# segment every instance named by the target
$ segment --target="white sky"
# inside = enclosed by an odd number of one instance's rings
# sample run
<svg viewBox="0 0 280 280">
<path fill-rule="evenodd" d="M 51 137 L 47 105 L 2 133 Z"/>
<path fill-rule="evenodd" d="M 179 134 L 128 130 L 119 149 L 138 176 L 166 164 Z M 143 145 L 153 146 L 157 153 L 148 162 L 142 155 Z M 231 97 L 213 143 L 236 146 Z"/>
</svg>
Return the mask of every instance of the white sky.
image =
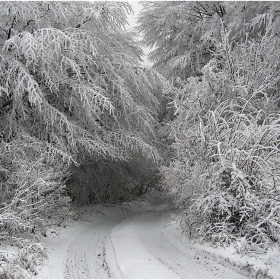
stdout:
<svg viewBox="0 0 280 280">
<path fill-rule="evenodd" d="M 128 15 L 128 21 L 129 25 L 127 26 L 128 30 L 136 26 L 136 20 L 139 13 L 142 7 L 139 1 L 129 1 L 127 2 L 131 5 L 134 12 L 134 14 L 132 14 Z M 150 51 L 150 49 L 148 48 L 143 48 L 143 50 L 145 55 L 146 56 L 142 57 L 143 61 L 143 64 L 146 66 L 150 66 L 153 64 L 147 60 L 147 56 Z"/>
<path fill-rule="evenodd" d="M 136 19 L 141 9 L 141 5 L 140 5 L 139 1 L 129 1 L 127 2 L 131 5 L 134 12 L 134 14 L 130 14 L 128 17 L 129 26 L 133 27 L 134 26 L 136 25 Z"/>
</svg>

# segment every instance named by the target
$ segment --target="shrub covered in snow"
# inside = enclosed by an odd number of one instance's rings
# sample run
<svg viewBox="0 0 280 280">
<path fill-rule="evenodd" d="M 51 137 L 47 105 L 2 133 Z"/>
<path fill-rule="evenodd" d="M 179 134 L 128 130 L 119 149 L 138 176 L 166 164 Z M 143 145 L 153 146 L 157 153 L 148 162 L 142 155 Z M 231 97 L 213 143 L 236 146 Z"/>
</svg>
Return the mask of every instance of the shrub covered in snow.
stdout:
<svg viewBox="0 0 280 280">
<path fill-rule="evenodd" d="M 259 125 L 257 118 L 251 115 L 229 110 L 229 106 L 234 106 L 232 101 L 228 106 L 224 103 L 213 112 L 209 112 L 206 116 L 208 120 L 207 125 L 200 124 L 196 135 L 192 135 L 192 141 L 182 141 L 180 149 L 185 148 L 184 158 L 188 160 L 184 162 L 175 161 L 169 168 L 164 169 L 165 177 L 169 185 L 173 184 L 171 191 L 177 203 L 185 208 L 184 217 L 190 226 L 190 229 L 203 238 L 210 239 L 214 242 L 230 242 L 238 237 L 245 236 L 249 244 L 256 244 L 264 248 L 271 241 L 279 241 L 279 216 L 280 212 L 279 191 L 280 168 L 279 147 L 280 124 L 277 116 L 270 116 L 265 119 L 266 124 Z M 199 159 L 195 160 L 193 154 Z"/>
<path fill-rule="evenodd" d="M 227 244 L 243 236 L 246 240 L 245 251 L 260 249 L 266 250 L 271 243 L 280 241 L 279 231 L 280 225 L 280 129 L 278 101 L 279 61 L 279 53 L 280 47 L 278 37 L 273 34 L 268 26 L 263 35 L 240 43 L 232 43 L 229 38 L 230 33 L 222 28 L 220 41 L 215 43 L 216 49 L 211 60 L 203 69 L 203 78 L 190 78 L 186 81 L 175 81 L 180 84 L 172 89 L 173 95 L 172 104 L 176 110 L 175 114 L 176 118 L 168 129 L 175 142 L 172 146 L 175 152 L 174 158 L 167 166 L 162 169 L 164 186 L 174 198 L 175 203 L 183 209 L 182 213 L 183 223 L 188 227 L 190 235 L 194 237 L 218 243 Z"/>
<path fill-rule="evenodd" d="M 68 157 L 63 159 L 63 155 L 57 153 L 49 147 L 36 139 L 26 135 L 22 135 L 12 141 L 0 143 L 0 161 L 1 159 L 0 172 L 1 187 L 0 190 L 0 242 L 2 246 L 0 249 L 2 273 L 8 278 L 26 278 L 28 273 L 36 273 L 35 267 L 44 255 L 44 249 L 38 242 L 41 235 L 45 231 L 45 227 L 50 223 L 61 224 L 67 215 L 68 203 L 69 199 L 65 195 L 65 186 L 63 182 L 69 172 L 67 166 Z M 14 252 L 12 257 L 6 257 L 1 250 L 7 246 Z"/>
</svg>

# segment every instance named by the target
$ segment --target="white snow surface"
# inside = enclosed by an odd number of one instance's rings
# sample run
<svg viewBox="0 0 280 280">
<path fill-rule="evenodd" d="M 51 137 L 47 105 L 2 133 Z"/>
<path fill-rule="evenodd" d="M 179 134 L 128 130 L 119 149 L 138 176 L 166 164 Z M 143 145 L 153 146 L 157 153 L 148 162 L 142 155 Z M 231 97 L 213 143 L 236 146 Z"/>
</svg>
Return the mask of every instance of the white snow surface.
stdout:
<svg viewBox="0 0 280 280">
<path fill-rule="evenodd" d="M 192 244 L 186 234 L 182 232 L 177 216 L 179 212 L 172 207 L 172 203 L 160 198 L 160 194 L 156 192 L 132 202 L 115 205 L 109 204 L 84 206 L 78 209 L 78 219 L 66 228 L 56 228 L 50 229 L 41 241 L 46 244 L 48 258 L 44 262 L 43 266 L 38 268 L 38 274 L 33 277 L 42 279 L 51 278 L 84 278 L 139 278 L 143 279 L 152 278 L 156 279 L 179 278 L 193 279 L 198 278 L 216 279 L 221 278 L 262 278 L 267 275 L 272 278 L 280 278 L 280 261 L 279 252 L 273 251 L 264 256 L 240 256 L 232 247 L 226 248 L 214 248 L 206 244 Z"/>
</svg>

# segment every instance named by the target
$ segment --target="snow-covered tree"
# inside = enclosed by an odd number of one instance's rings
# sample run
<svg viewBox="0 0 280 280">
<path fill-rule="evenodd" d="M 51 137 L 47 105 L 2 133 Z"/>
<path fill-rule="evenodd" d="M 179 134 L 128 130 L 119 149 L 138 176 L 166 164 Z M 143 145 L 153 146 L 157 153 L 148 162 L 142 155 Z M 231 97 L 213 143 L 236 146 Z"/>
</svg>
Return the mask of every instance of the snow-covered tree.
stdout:
<svg viewBox="0 0 280 280">
<path fill-rule="evenodd" d="M 156 163 L 160 157 L 156 148 L 157 136 L 154 130 L 157 114 L 157 109 L 163 85 L 161 76 L 154 71 L 141 66 L 140 61 L 142 51 L 134 39 L 134 34 L 125 32 L 126 15 L 132 11 L 130 6 L 124 2 L 0 2 L 0 131 L 1 135 L 0 176 L 1 182 L 0 197 L 0 229 L 6 233 L 5 238 L 18 233 L 38 231 L 45 224 L 44 219 L 67 203 L 65 185 L 74 167 L 88 160 L 126 161 L 135 153 L 140 153 L 144 161 L 150 159 Z"/>
<path fill-rule="evenodd" d="M 8 33 L 3 45 L 1 56 L 1 75 L 2 107 L 5 111 L 6 125 L 4 129 L 4 138 L 9 139 L 24 127 L 29 134 L 49 143 L 66 153 L 73 155 L 85 148 L 89 152 L 117 157 L 125 157 L 128 151 L 118 148 L 125 145 L 128 150 L 131 145 L 141 146 L 141 138 L 137 139 L 138 131 L 153 134 L 152 129 L 157 99 L 152 91 L 158 80 L 156 74 L 142 68 L 138 63 L 141 51 L 133 41 L 131 35 L 123 32 L 122 27 L 125 22 L 124 11 L 129 8 L 123 3 L 102 3 L 98 2 L 93 4 L 46 3 L 28 2 L 22 4 L 5 2 L 0 12 L 4 14 L 15 13 L 15 27 L 19 21 L 30 22 L 31 17 L 35 18 L 33 24 L 43 24 L 42 28 L 35 28 L 30 31 L 20 30 L 10 26 L 12 37 Z M 52 23 L 44 22 L 44 16 L 39 13 L 42 4 L 48 6 L 47 18 L 53 18 Z M 65 22 L 58 23 L 66 28 L 58 28 L 55 17 L 59 11 L 65 18 Z M 18 13 L 21 18 L 17 19 Z"/>
<path fill-rule="evenodd" d="M 188 4 L 181 2 L 147 3 L 140 21 L 146 42 L 151 46 L 155 45 L 154 57 L 155 65 L 166 75 L 169 70 L 172 86 L 169 90 L 170 106 L 174 111 L 173 121 L 165 126 L 166 132 L 173 141 L 172 148 L 174 152 L 173 157 L 162 170 L 164 187 L 170 192 L 176 204 L 182 208 L 182 221 L 193 238 L 209 240 L 214 243 L 227 244 L 242 237 L 244 251 L 266 250 L 271 242 L 279 242 L 279 219 L 280 215 L 279 184 L 279 63 L 279 21 L 278 4 L 270 2 L 210 2 L 207 6 L 202 2 L 192 2 Z M 198 68 L 202 74 L 198 75 L 192 70 L 193 60 L 188 59 L 182 71 L 177 71 L 176 64 L 170 62 L 177 56 L 179 49 L 183 53 L 197 52 L 201 54 L 202 46 L 206 48 L 207 60 L 198 59 L 201 63 Z M 194 46 L 190 44 L 186 37 L 181 42 L 177 34 L 181 34 L 176 28 L 197 36 Z M 203 9 L 203 18 L 186 22 L 179 27 L 182 19 L 198 13 L 197 5 Z M 188 7 L 181 16 L 178 7 Z M 205 26 L 204 31 L 200 34 L 198 26 Z M 162 61 L 169 69 L 159 67 Z M 222 9 L 214 9 L 219 5 Z"/>
<path fill-rule="evenodd" d="M 194 75 L 200 75 L 201 68 L 209 61 L 211 52 L 213 46 L 211 39 L 218 37 L 220 28 L 219 23 L 226 13 L 223 2 L 207 1 L 189 1 L 162 1 L 143 2 L 143 9 L 140 14 L 138 21 L 139 25 L 138 29 L 142 32 L 144 38 L 143 42 L 153 50 L 148 57 L 153 61 L 156 68 L 167 77 L 180 77 L 184 79 Z"/>
</svg>

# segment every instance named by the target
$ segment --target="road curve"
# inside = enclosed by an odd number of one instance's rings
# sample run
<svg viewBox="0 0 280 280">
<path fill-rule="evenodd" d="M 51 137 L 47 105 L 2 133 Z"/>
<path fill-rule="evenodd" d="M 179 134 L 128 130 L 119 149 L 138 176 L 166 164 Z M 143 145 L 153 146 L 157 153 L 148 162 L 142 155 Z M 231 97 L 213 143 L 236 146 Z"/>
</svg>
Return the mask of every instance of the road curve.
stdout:
<svg viewBox="0 0 280 280">
<path fill-rule="evenodd" d="M 174 210 L 170 210 L 170 204 L 167 203 L 162 205 L 158 204 L 138 208 L 126 206 L 104 206 L 102 211 L 98 211 L 102 219 L 97 222 L 90 222 L 94 220 L 94 213 L 92 213 L 91 220 L 81 223 L 82 229 L 77 236 L 74 237 L 69 245 L 64 262 L 64 278 L 154 278 L 244 278 L 246 277 L 233 270 L 234 268 L 224 262 L 218 260 L 192 247 L 190 243 L 180 243 L 180 233 L 175 229 L 170 217 Z"/>
</svg>

